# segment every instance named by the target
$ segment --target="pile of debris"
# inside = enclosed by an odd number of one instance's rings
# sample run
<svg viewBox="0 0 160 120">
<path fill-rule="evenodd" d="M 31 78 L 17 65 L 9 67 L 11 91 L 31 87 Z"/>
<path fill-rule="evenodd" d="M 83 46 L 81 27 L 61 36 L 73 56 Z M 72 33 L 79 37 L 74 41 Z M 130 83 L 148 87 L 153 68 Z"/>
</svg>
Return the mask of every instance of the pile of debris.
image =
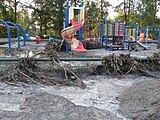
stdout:
<svg viewBox="0 0 160 120">
<path fill-rule="evenodd" d="M 97 74 L 102 73 L 100 74 L 104 73 L 110 75 L 122 76 L 122 75 L 124 76 L 130 73 L 134 73 L 136 74 L 149 76 L 156 77 L 156 76 L 151 73 L 150 70 L 154 70 L 153 65 L 156 67 L 157 65 L 158 67 L 160 63 L 157 61 L 150 61 L 150 60 L 148 61 L 138 60 L 131 57 L 130 54 L 124 55 L 126 54 L 122 54 L 118 55 L 113 54 L 108 56 L 107 56 L 102 59 L 102 64 L 99 65 L 95 67 L 95 66 L 93 67 L 92 65 L 92 74 Z"/>
<path fill-rule="evenodd" d="M 58 60 L 58 55 L 57 50 L 58 46 L 57 44 L 53 42 L 54 43 L 49 42 L 45 47 L 44 51 L 37 53 L 30 57 L 29 55 L 25 55 L 28 57 L 21 58 L 16 64 L 11 66 L 7 71 L 5 76 L 1 79 L 2 81 L 7 83 L 8 84 L 20 86 L 18 85 L 23 84 L 37 84 L 45 87 L 47 85 L 72 85 L 84 88 L 85 86 L 84 84 L 74 72 L 68 67 L 64 66 L 65 65 L 60 63 L 62 62 Z M 41 69 L 38 64 L 36 60 L 36 59 L 38 55 L 42 55 L 40 56 L 43 57 L 52 58 L 51 64 L 49 65 L 59 69 L 59 72 L 64 76 L 58 79 L 57 76 L 55 77 L 52 75 L 48 74 Z"/>
</svg>

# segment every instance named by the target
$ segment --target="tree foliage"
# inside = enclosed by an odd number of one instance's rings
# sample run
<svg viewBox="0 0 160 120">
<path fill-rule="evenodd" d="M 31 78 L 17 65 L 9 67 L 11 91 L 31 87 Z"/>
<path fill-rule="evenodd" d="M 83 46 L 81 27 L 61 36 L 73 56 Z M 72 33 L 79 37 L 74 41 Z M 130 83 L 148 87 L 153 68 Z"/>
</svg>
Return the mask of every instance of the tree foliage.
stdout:
<svg viewBox="0 0 160 120">
<path fill-rule="evenodd" d="M 44 37 L 44 35 L 49 36 L 60 37 L 60 32 L 63 28 L 64 15 L 65 11 L 65 4 L 66 0 L 32 0 L 32 2 L 27 4 L 22 0 L 18 1 L 19 0 L 1 0 L 0 3 L 0 19 L 2 19 L 6 21 L 15 22 L 20 24 L 25 28 L 27 32 L 34 36 L 39 35 L 40 37 Z M 115 11 L 119 13 L 115 19 L 118 20 L 125 21 L 125 19 L 128 23 L 128 21 L 132 20 L 133 24 L 138 23 L 140 24 L 140 27 L 147 26 L 155 26 L 160 25 L 160 18 L 157 16 L 160 11 L 160 1 L 158 0 L 124 0 L 124 1 L 119 4 L 119 5 L 115 7 Z M 85 0 L 86 1 L 85 8 L 85 18 L 96 19 L 107 18 L 108 14 L 108 8 L 112 6 L 111 5 L 107 0 Z M 69 6 L 78 6 L 83 0 L 70 0 L 71 5 Z M 3 28 L 1 26 L 0 28 L 0 37 L 7 37 L 5 32 Z M 16 35 L 16 31 L 12 30 L 14 33 L 14 35 Z"/>
<path fill-rule="evenodd" d="M 158 0 L 124 0 L 124 2 L 123 2 L 117 6 L 115 10 L 119 13 L 117 17 L 115 18 L 118 19 L 123 20 L 124 22 L 125 13 L 126 11 L 126 15 L 127 19 L 126 20 L 127 22 L 131 20 L 134 23 L 139 23 L 140 25 L 140 27 L 149 26 L 156 26 L 160 24 L 159 21 L 160 17 L 159 19 L 157 15 L 160 10 L 160 1 Z M 126 6 L 124 7 L 124 4 Z M 127 9 L 123 9 L 125 8 L 126 8 Z"/>
</svg>

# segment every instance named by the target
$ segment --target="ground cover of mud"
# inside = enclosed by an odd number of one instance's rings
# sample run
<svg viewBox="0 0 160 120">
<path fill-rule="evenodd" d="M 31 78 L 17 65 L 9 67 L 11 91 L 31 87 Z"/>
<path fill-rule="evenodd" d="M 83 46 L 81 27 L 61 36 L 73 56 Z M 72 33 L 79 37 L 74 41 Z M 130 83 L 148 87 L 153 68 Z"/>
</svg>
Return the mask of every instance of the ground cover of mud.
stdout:
<svg viewBox="0 0 160 120">
<path fill-rule="evenodd" d="M 137 84 L 135 84 L 128 89 L 126 89 L 119 97 L 118 95 L 118 99 L 120 102 L 120 106 L 119 111 L 128 118 L 134 120 L 160 120 L 160 79 L 154 79 L 156 80 L 152 80 L 140 82 Z"/>
<path fill-rule="evenodd" d="M 82 89 L 78 87 L 64 86 L 50 86 L 44 87 L 36 85 L 22 86 L 20 87 L 8 85 L 4 83 L 0 83 L 0 120 L 64 120 L 126 120 L 160 120 L 160 97 L 159 93 L 160 89 L 160 84 L 159 79 L 149 77 L 134 75 L 130 75 L 119 77 L 104 75 L 89 75 L 81 78 L 86 85 L 86 89 Z M 102 57 L 109 54 L 118 54 L 122 53 L 140 56 L 146 56 L 150 55 L 155 52 L 158 52 L 154 44 L 151 44 L 151 49 L 143 51 L 144 50 L 136 51 L 120 51 L 122 50 L 114 51 L 106 51 L 105 49 L 95 50 L 91 50 L 84 54 L 78 54 L 76 53 L 72 56 L 81 57 Z M 33 44 L 27 43 L 27 45 L 23 50 L 19 52 L 16 57 L 23 56 L 22 52 L 30 51 L 32 47 L 35 51 L 39 51 L 43 49 L 44 43 L 37 44 Z M 69 64 L 77 65 L 81 66 L 91 62 L 69 62 Z M 156 73 L 152 73 L 160 77 L 160 72 Z M 15 54 L 8 57 L 12 57 L 17 54 Z M 62 56 L 65 57 L 65 55 Z"/>
<path fill-rule="evenodd" d="M 0 111 L 0 119 L 3 120 L 77 120 L 107 120 L 120 120 L 119 118 L 115 117 L 116 116 L 112 114 L 103 110 L 97 109 L 98 108 L 88 107 L 76 106 L 76 105 L 62 97 L 45 93 L 35 93 L 30 96 L 31 97 L 26 98 L 23 104 L 21 104 L 20 109 L 21 107 L 21 111 L 17 112 L 9 111 Z"/>
</svg>

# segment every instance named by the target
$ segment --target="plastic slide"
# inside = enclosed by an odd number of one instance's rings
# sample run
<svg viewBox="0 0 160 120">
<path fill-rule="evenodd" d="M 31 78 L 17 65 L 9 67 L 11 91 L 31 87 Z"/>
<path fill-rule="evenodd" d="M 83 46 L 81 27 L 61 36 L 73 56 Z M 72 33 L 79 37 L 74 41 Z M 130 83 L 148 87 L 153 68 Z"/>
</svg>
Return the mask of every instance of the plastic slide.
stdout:
<svg viewBox="0 0 160 120">
<path fill-rule="evenodd" d="M 145 49 L 146 50 L 149 48 L 147 46 L 142 44 L 141 42 L 137 41 L 137 45 Z"/>
<path fill-rule="evenodd" d="M 74 20 L 72 20 L 70 21 L 72 26 L 70 26 L 66 28 L 64 28 L 61 32 L 61 34 L 63 38 L 64 39 L 69 43 L 71 43 L 71 49 L 72 51 L 76 51 L 80 53 L 85 52 L 87 52 L 86 48 L 85 50 L 83 44 L 81 43 L 83 42 L 81 42 L 75 38 L 72 37 L 72 35 L 76 32 L 83 26 L 84 22 L 84 20 L 83 20 L 80 22 L 74 22 Z"/>
<path fill-rule="evenodd" d="M 138 41 L 136 42 L 138 46 L 144 48 L 146 50 L 150 47 L 147 46 L 142 44 L 142 43 Z M 135 40 L 135 38 L 131 36 L 132 39 Z"/>
</svg>

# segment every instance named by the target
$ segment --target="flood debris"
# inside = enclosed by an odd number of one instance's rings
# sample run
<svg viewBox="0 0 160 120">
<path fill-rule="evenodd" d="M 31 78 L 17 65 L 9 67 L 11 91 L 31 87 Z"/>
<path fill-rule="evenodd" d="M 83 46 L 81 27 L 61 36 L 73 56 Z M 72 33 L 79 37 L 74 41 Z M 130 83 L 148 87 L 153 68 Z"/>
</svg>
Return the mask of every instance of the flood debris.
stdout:
<svg viewBox="0 0 160 120">
<path fill-rule="evenodd" d="M 19 83 L 24 84 L 22 83 L 33 84 L 37 84 L 44 87 L 47 85 L 70 85 L 77 86 L 82 88 L 86 88 L 85 87 L 84 83 L 80 79 L 70 68 L 65 66 L 58 60 L 58 56 L 57 49 L 58 48 L 56 43 L 48 43 L 45 47 L 44 51 L 37 53 L 34 54 L 30 57 L 29 55 L 25 55 L 26 57 L 20 59 L 14 66 L 10 66 L 6 75 L 2 79 L 2 81 L 8 83 L 6 84 L 15 85 L 19 85 Z M 64 77 L 65 78 L 58 78 L 44 72 L 38 65 L 37 61 L 35 61 L 36 56 L 37 56 L 40 55 L 44 57 L 49 57 L 53 58 L 50 64 L 50 66 L 52 66 L 59 69 L 59 73 L 60 71 Z"/>
<path fill-rule="evenodd" d="M 159 66 L 159 62 L 157 61 L 148 61 L 138 60 L 131 57 L 130 54 L 122 54 L 118 55 L 112 54 L 107 56 L 106 56 L 102 59 L 102 63 L 99 65 L 91 66 L 92 70 L 92 74 L 100 74 L 104 73 L 110 75 L 120 76 L 124 76 L 130 73 L 133 73 L 141 75 L 150 76 L 156 78 L 158 78 L 149 71 L 156 70 L 153 68 L 153 64 L 156 68 L 156 66 Z"/>
<path fill-rule="evenodd" d="M 94 40 L 90 39 L 92 40 L 87 40 L 83 41 L 83 42 L 85 49 L 89 50 L 92 49 L 100 49 L 101 47 L 101 45 L 98 41 Z"/>
</svg>

